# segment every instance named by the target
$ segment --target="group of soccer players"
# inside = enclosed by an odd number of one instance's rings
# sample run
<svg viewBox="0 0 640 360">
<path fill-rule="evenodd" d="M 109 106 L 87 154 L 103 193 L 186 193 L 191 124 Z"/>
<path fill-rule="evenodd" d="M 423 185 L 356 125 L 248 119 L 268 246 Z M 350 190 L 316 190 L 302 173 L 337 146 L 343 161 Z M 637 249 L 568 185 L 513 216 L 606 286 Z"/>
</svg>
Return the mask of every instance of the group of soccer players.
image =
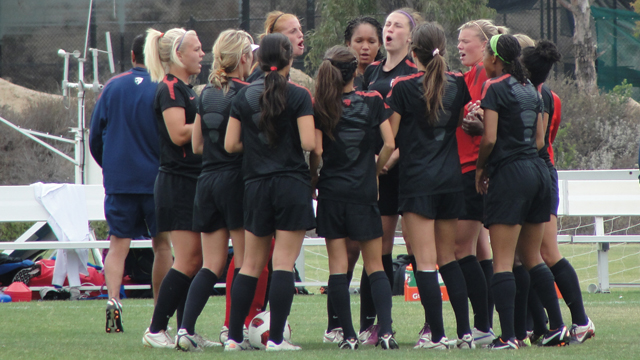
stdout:
<svg viewBox="0 0 640 360">
<path fill-rule="evenodd" d="M 189 83 L 189 76 L 199 74 L 204 53 L 195 31 L 174 28 L 164 33 L 149 29 L 144 47 L 145 63 L 152 80 L 159 83 L 154 104 L 160 138 L 160 168 L 154 191 L 158 232 L 168 231 L 176 257 L 160 288 L 151 324 L 142 338 L 146 346 L 196 350 L 216 344 L 197 335 L 194 325 L 226 263 L 228 241 L 231 237 L 235 253 L 228 324 L 223 341 L 225 351 L 251 349 L 243 324 L 251 310 L 260 276 L 269 262 L 272 270 L 268 297 L 272 316 L 266 351 L 301 350 L 282 336 L 295 292 L 293 268 L 307 230 L 314 229 L 326 240 L 330 271 L 327 308 L 329 320 L 324 342 L 336 342 L 341 349 L 357 349 L 360 344 L 375 344 L 384 349 L 397 349 L 391 318 L 392 247 L 399 214 L 425 315 L 415 348 L 434 349 L 489 347 L 495 349 L 517 349 L 535 342 L 548 347 L 585 342 L 596 330 L 585 312 L 575 270 L 559 253 L 556 240 L 558 189 L 551 147 L 559 121 L 559 100 L 544 84 L 553 64 L 560 59 L 554 44 L 511 35 L 488 20 L 471 21 L 460 26 L 458 50 L 462 64 L 471 69 L 464 74 L 449 71 L 446 61 L 446 35 L 438 24 L 425 22 L 415 10 L 405 8 L 389 13 L 383 25 L 369 16 L 350 20 L 345 31 L 345 43 L 328 49 L 318 70 L 313 98 L 309 90 L 288 80 L 293 58 L 304 53 L 303 32 L 295 15 L 278 12 L 268 13 L 259 48 L 247 32 L 229 29 L 220 34 L 213 47 L 213 68 L 207 85 L 198 97 Z M 357 334 L 352 323 L 348 288 L 360 251 L 365 262 L 361 280 L 360 330 Z M 445 337 L 438 270 L 446 286 L 458 325 L 454 341 Z M 554 280 L 570 309 L 573 323 L 569 328 L 562 321 Z M 168 320 L 177 310 L 178 332 L 175 341 L 167 332 Z M 500 318 L 502 334 L 496 337 L 492 331 L 493 303 Z M 469 299 L 475 316 L 471 327 L 468 308 Z"/>
</svg>

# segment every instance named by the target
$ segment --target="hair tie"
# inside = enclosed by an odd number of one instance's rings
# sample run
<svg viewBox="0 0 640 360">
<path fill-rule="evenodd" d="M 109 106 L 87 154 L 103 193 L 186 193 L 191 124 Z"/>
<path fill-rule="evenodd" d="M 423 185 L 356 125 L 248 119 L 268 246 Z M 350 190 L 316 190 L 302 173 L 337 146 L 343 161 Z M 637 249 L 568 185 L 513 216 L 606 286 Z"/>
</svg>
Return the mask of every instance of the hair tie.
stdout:
<svg viewBox="0 0 640 360">
<path fill-rule="evenodd" d="M 164 36 L 164 32 L 161 32 L 160 38 L 162 38 Z"/>
<path fill-rule="evenodd" d="M 472 23 L 476 25 L 479 28 L 483 35 L 485 40 L 488 40 L 489 39 L 485 33 L 480 25 L 476 21 L 472 21 Z"/>
<path fill-rule="evenodd" d="M 271 66 L 270 69 L 272 71 L 277 71 L 278 70 L 276 66 Z"/>
<path fill-rule="evenodd" d="M 181 45 L 182 44 L 185 37 L 188 32 L 188 30 L 186 30 L 182 37 L 181 38 L 181 39 L 176 49 L 176 51 L 178 51 Z"/>
<path fill-rule="evenodd" d="M 434 51 L 433 49 L 432 56 L 434 57 L 439 54 L 440 54 L 440 52 L 438 48 L 437 47 Z"/>
<path fill-rule="evenodd" d="M 269 32 L 269 34 L 273 33 L 275 28 L 275 26 L 277 22 L 285 13 L 283 13 L 279 15 L 278 16 L 274 21 L 270 27 Z"/>
<path fill-rule="evenodd" d="M 402 10 L 398 10 L 395 12 L 398 12 L 406 16 L 410 21 L 412 25 L 412 28 L 416 26 L 415 22 L 412 16 L 408 13 Z"/>
<path fill-rule="evenodd" d="M 505 60 L 497 51 L 497 46 L 498 40 L 502 34 L 497 34 L 499 35 L 495 35 L 491 38 L 490 43 L 491 48 L 494 54 L 500 58 L 505 64 L 510 64 L 510 62 Z"/>
</svg>

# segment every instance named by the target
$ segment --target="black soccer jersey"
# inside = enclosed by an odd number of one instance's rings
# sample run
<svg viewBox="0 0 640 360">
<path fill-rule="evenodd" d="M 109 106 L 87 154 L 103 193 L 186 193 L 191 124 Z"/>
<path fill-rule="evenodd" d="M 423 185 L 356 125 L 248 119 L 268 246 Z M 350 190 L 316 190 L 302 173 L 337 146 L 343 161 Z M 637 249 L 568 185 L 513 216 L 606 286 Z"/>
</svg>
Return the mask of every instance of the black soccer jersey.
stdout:
<svg viewBox="0 0 640 360">
<path fill-rule="evenodd" d="M 341 118 L 333 132 L 334 140 L 323 134 L 323 163 L 317 187 L 319 198 L 371 205 L 375 205 L 377 201 L 377 188 L 376 177 L 375 146 L 379 132 L 379 127 L 392 113 L 379 93 L 372 91 L 353 91 L 342 95 L 343 110 Z"/>
<path fill-rule="evenodd" d="M 355 77 L 353 86 L 355 90 L 360 91 L 363 89 L 363 75 L 361 74 L 356 76 Z"/>
<path fill-rule="evenodd" d="M 203 166 L 202 173 L 206 172 L 220 170 L 240 170 L 242 165 L 242 154 L 228 154 L 224 148 L 225 137 L 232 100 L 240 90 L 248 84 L 236 78 L 231 78 L 229 82 L 229 88 L 225 95 L 224 90 L 207 85 L 201 93 L 199 105 L 199 113 L 201 116 L 201 124 L 203 139 L 204 139 L 202 160 Z"/>
<path fill-rule="evenodd" d="M 442 99 L 443 107 L 439 112 L 438 119 L 435 126 L 429 125 L 426 115 L 426 105 L 423 93 L 423 81 L 424 71 L 412 75 L 396 78 L 392 90 L 388 93 L 387 102 L 392 110 L 401 115 L 401 119 L 396 141 L 400 150 L 399 169 L 400 167 L 399 197 L 404 198 L 448 193 L 462 190 L 462 176 L 457 144 L 456 131 L 459 122 L 461 111 L 471 98 L 462 74 L 447 73 L 445 91 Z"/>
<path fill-rule="evenodd" d="M 386 58 L 382 60 L 371 63 L 366 69 L 363 78 L 363 83 L 362 90 L 373 90 L 377 91 L 385 98 L 391 89 L 393 81 L 397 77 L 417 73 L 417 68 L 411 57 L 408 54 L 398 65 L 389 71 L 384 71 L 383 67 L 387 60 Z"/>
<path fill-rule="evenodd" d="M 201 171 L 202 161 L 202 157 L 193 153 L 192 146 L 190 141 L 182 146 L 175 145 L 170 137 L 163 116 L 163 111 L 173 107 L 177 107 L 184 108 L 186 124 L 193 124 L 198 110 L 198 102 L 196 94 L 190 85 L 186 84 L 173 75 L 167 74 L 157 87 L 154 105 L 160 138 L 160 171 L 181 175 L 193 178 L 197 178 Z"/>
<path fill-rule="evenodd" d="M 253 72 L 247 77 L 246 81 L 247 83 L 251 83 L 259 79 L 264 79 L 265 74 L 261 69 L 259 65 L 253 70 Z"/>
<path fill-rule="evenodd" d="M 549 117 L 547 126 L 545 130 L 545 146 L 539 150 L 538 154 L 545 162 L 549 166 L 553 166 L 550 157 L 548 150 L 550 142 L 549 134 L 553 116 L 554 112 L 554 101 L 553 96 L 550 89 L 544 84 L 539 85 L 538 90 L 541 94 L 544 108 L 544 113 L 547 113 Z"/>
<path fill-rule="evenodd" d="M 266 134 L 259 130 L 258 125 L 261 117 L 260 98 L 264 90 L 264 80 L 260 79 L 241 89 L 232 102 L 230 116 L 240 120 L 242 125 L 242 139 L 244 151 L 243 162 L 243 171 L 245 182 L 275 175 L 285 175 L 292 176 L 307 182 L 310 181 L 309 169 L 304 157 L 297 123 L 297 119 L 302 116 L 313 115 L 312 99 L 309 90 L 301 86 L 288 82 L 286 99 L 287 103 L 285 110 L 278 118 L 276 129 L 278 136 L 278 143 L 274 146 L 269 145 Z"/>
<path fill-rule="evenodd" d="M 521 159 L 533 158 L 537 157 L 536 136 L 537 117 L 543 109 L 542 101 L 540 95 L 529 81 L 525 84 L 520 83 L 508 73 L 499 77 L 487 80 L 484 85 L 481 103 L 482 108 L 498 112 L 498 119 L 497 140 L 487 162 L 487 171 L 489 175 L 502 165 Z"/>
</svg>

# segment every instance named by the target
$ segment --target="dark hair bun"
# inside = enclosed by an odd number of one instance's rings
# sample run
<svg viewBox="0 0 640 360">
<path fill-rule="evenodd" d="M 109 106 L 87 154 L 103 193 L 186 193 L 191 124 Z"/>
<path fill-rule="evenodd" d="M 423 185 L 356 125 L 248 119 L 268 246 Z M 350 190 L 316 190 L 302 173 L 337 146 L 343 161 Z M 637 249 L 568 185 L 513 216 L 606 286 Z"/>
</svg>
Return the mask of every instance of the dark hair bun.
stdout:
<svg viewBox="0 0 640 360">
<path fill-rule="evenodd" d="M 558 50 L 556 46 L 553 42 L 546 40 L 540 40 L 537 44 L 534 51 L 538 54 L 540 58 L 553 63 L 560 61 L 562 57 Z"/>
</svg>

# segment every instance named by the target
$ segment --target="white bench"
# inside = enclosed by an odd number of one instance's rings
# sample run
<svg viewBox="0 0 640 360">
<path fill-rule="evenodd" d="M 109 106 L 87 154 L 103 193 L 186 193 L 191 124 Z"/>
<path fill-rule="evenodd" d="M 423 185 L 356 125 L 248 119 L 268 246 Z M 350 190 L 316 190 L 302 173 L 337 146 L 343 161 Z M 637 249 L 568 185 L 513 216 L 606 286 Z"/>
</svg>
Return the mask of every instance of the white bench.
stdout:
<svg viewBox="0 0 640 360">
<path fill-rule="evenodd" d="M 608 253 L 609 243 L 633 243 L 640 242 L 640 235 L 605 235 L 603 216 L 627 216 L 640 215 L 640 187 L 638 183 L 638 170 L 595 170 L 591 171 L 559 171 L 560 206 L 558 216 L 593 216 L 595 220 L 595 235 L 559 235 L 558 241 L 564 243 L 598 243 L 598 291 L 609 292 L 610 286 L 624 286 L 628 284 L 610 284 L 608 270 Z M 46 241 L 30 242 L 37 230 L 45 224 L 48 214 L 35 199 L 33 189 L 29 186 L 0 186 L 0 222 L 38 222 L 33 227 L 14 242 L 0 242 L 0 250 L 7 251 L 29 249 L 63 249 L 84 248 L 99 249 L 108 248 L 108 241 L 70 242 Z M 105 220 L 103 211 L 104 191 L 102 185 L 85 185 L 88 217 L 90 221 Z M 303 281 L 302 286 L 320 284 L 304 282 L 304 251 L 296 263 Z M 324 238 L 306 238 L 302 246 L 311 246 L 324 245 Z M 151 240 L 134 240 L 130 246 L 134 248 L 151 248 Z M 399 245 L 405 244 L 403 237 L 395 237 L 395 243 Z"/>
</svg>

